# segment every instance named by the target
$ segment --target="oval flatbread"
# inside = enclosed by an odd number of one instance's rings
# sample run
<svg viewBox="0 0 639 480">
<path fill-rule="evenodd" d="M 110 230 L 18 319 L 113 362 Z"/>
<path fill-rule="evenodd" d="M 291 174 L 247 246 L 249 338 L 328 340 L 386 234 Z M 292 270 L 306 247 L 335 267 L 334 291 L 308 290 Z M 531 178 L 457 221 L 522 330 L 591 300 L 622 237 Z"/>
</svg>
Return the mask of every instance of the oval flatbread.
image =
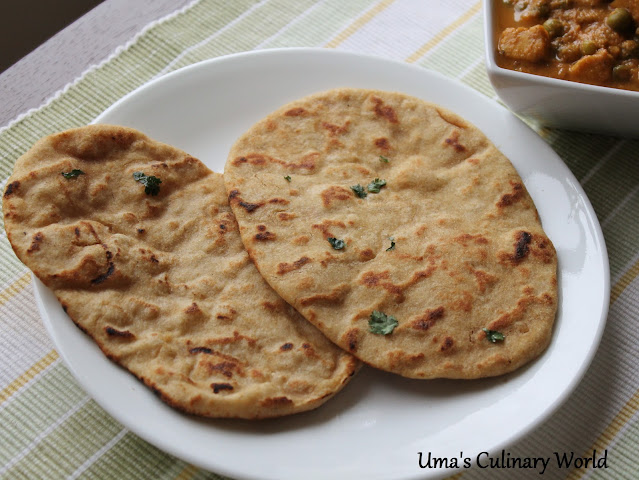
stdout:
<svg viewBox="0 0 639 480">
<path fill-rule="evenodd" d="M 55 294 L 71 319 L 94 339 L 108 357 L 128 369 L 169 404 L 188 413 L 213 417 L 265 418 L 313 409 L 326 401 L 346 384 L 359 363 L 350 355 L 337 348 L 284 301 L 261 278 L 242 246 L 235 219 L 229 208 L 221 174 L 212 173 L 200 161 L 175 148 L 154 141 L 133 129 L 96 124 L 43 138 L 18 161 L 2 196 L 6 231 L 16 254 Z"/>
<path fill-rule="evenodd" d="M 555 248 L 543 231 L 534 204 L 514 167 L 477 128 L 448 110 L 403 94 L 359 89 L 337 89 L 293 101 L 254 125 L 232 148 L 225 167 L 225 181 L 232 209 L 239 223 L 243 242 L 263 277 L 286 300 L 338 345 L 375 367 L 413 378 L 474 378 L 497 375 L 512 371 L 539 355 L 549 344 L 557 306 L 557 264 Z"/>
</svg>

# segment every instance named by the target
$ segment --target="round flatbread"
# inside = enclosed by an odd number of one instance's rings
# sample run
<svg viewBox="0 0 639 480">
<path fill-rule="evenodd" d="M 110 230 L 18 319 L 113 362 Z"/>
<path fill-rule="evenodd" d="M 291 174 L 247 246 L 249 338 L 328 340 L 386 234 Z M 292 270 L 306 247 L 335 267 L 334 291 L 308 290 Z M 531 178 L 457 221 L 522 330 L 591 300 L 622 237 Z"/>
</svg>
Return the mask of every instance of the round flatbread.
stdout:
<svg viewBox="0 0 639 480">
<path fill-rule="evenodd" d="M 234 216 L 229 208 L 221 174 L 212 173 L 200 161 L 175 148 L 154 141 L 132 129 L 96 124 L 43 138 L 17 162 L 2 197 L 6 232 L 16 254 L 55 294 L 72 320 L 94 339 L 108 357 L 128 369 L 169 404 L 188 413 L 213 417 L 268 418 L 308 410 L 323 404 L 346 384 L 359 363 L 350 355 L 335 346 L 285 302 L 263 281 L 243 248 Z"/>
<path fill-rule="evenodd" d="M 555 248 L 542 229 L 535 206 L 514 167 L 477 128 L 448 110 L 403 94 L 359 89 L 335 89 L 292 102 L 255 124 L 232 148 L 225 167 L 225 183 L 245 246 L 263 277 L 286 300 L 338 345 L 375 367 L 414 378 L 474 378 L 497 375 L 512 371 L 539 355 L 549 344 L 557 306 L 557 265 Z"/>
</svg>

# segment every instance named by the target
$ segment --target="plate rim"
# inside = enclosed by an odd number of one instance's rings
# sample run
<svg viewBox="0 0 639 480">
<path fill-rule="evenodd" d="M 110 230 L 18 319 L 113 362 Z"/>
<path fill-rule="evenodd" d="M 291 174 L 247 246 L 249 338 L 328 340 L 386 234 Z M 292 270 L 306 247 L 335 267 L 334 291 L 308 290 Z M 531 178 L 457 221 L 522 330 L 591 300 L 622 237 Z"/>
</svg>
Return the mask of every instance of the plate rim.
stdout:
<svg viewBox="0 0 639 480">
<path fill-rule="evenodd" d="M 531 134 L 537 136 L 535 132 L 522 121 L 500 104 L 489 99 L 470 87 L 447 77 L 438 72 L 422 67 L 391 59 L 366 54 L 318 48 L 297 47 L 241 52 L 217 57 L 192 64 L 151 80 L 125 95 L 101 113 L 92 123 L 98 123 L 145 90 L 156 88 L 166 82 L 178 82 L 181 76 L 191 76 L 191 72 L 209 68 L 223 62 L 243 61 L 255 57 L 296 54 L 339 56 L 384 63 L 414 70 L 422 75 L 432 76 L 453 84 L 453 89 L 461 88 L 495 108 L 511 114 L 512 120 L 529 130 Z M 601 342 L 609 309 L 610 293 L 610 274 L 609 259 L 603 233 L 592 204 L 574 175 L 555 151 L 538 136 L 539 141 L 558 164 L 568 182 L 572 184 L 589 216 L 588 219 L 601 254 L 596 260 L 601 262 L 603 273 L 602 309 L 592 343 L 577 372 L 566 385 L 553 403 L 524 427 L 508 436 L 492 448 L 501 449 L 520 440 L 542 424 L 566 402 L 583 378 L 593 360 Z M 162 450 L 207 470 L 239 479 L 244 478 L 257 478 L 219 464 L 214 465 L 182 452 L 176 453 L 175 448 L 167 448 L 166 442 L 160 442 L 155 438 L 149 438 L 148 433 L 129 423 L 123 414 L 114 411 L 93 395 L 93 388 L 85 383 L 66 353 L 59 343 L 56 332 L 43 298 L 42 289 L 48 289 L 37 279 L 34 283 L 34 291 L 39 311 L 46 329 L 62 359 L 82 388 L 106 411 L 129 430 Z M 456 469 L 450 469 L 428 478 L 439 478 L 455 473 Z M 405 478 L 420 478 L 423 476 L 416 474 Z"/>
</svg>

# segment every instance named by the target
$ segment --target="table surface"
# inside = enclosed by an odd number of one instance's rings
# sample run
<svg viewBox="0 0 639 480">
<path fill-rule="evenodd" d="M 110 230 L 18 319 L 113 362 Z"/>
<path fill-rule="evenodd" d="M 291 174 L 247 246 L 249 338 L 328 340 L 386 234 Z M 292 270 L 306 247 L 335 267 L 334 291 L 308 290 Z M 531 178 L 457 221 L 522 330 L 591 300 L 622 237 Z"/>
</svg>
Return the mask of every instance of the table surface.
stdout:
<svg viewBox="0 0 639 480">
<path fill-rule="evenodd" d="M 239 0 L 232 2 L 217 0 L 107 0 L 18 62 L 0 75 L 0 172 L 3 189 L 16 159 L 43 135 L 88 123 L 113 102 L 157 75 L 210 57 L 263 48 L 304 46 L 332 48 L 382 56 L 411 63 L 440 72 L 498 101 L 486 76 L 483 61 L 483 35 L 480 3 L 472 0 L 442 0 L 426 2 L 411 0 Z M 639 241 L 639 140 L 626 139 L 541 128 L 530 125 L 560 156 L 583 186 L 600 220 L 609 252 L 612 290 L 608 321 L 600 348 L 586 376 L 564 405 L 530 434 L 506 450 L 514 457 L 545 457 L 564 452 L 586 455 L 607 453 L 607 468 L 561 468 L 551 463 L 543 478 L 639 478 L 639 371 L 636 366 L 639 352 Z M 30 273 L 13 255 L 2 226 L 0 241 L 3 267 L 0 276 L 0 361 L 0 478 L 224 478 L 163 453 L 121 426 L 83 392 L 57 354 L 39 319 Z M 455 479 L 540 478 L 537 469 L 503 470 L 473 468 L 457 474 Z"/>
</svg>

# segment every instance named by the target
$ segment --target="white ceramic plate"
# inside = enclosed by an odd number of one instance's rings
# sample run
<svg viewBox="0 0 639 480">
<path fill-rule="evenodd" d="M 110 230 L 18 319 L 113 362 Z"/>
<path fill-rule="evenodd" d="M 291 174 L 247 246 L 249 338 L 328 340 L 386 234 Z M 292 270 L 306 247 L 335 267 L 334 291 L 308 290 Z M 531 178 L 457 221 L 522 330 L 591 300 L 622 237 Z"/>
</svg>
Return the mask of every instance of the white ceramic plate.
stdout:
<svg viewBox="0 0 639 480">
<path fill-rule="evenodd" d="M 96 120 L 135 127 L 158 140 L 173 144 L 200 158 L 215 171 L 222 172 L 227 153 L 235 139 L 261 117 L 292 99 L 329 88 L 347 86 L 400 91 L 446 106 L 477 125 L 514 163 L 537 205 L 545 230 L 557 248 L 559 259 L 559 311 L 551 345 L 541 358 L 512 375 L 477 381 L 414 381 L 366 368 L 339 395 L 315 411 L 281 419 L 260 422 L 203 420 L 183 415 L 166 406 L 132 376 L 106 359 L 88 337 L 80 332 L 66 316 L 50 291 L 36 281 L 36 289 L 44 322 L 60 354 L 82 386 L 110 414 L 135 433 L 160 448 L 198 466 L 239 479 L 391 479 L 440 478 L 454 472 L 419 466 L 419 453 L 441 457 L 475 460 L 480 451 L 496 454 L 544 420 L 569 396 L 591 362 L 604 327 L 609 297 L 608 260 L 601 230 L 589 201 L 571 172 L 538 136 L 504 108 L 472 90 L 422 68 L 381 59 L 330 50 L 290 49 L 255 52 L 224 57 L 194 65 L 153 81 L 119 101 Z"/>
</svg>

